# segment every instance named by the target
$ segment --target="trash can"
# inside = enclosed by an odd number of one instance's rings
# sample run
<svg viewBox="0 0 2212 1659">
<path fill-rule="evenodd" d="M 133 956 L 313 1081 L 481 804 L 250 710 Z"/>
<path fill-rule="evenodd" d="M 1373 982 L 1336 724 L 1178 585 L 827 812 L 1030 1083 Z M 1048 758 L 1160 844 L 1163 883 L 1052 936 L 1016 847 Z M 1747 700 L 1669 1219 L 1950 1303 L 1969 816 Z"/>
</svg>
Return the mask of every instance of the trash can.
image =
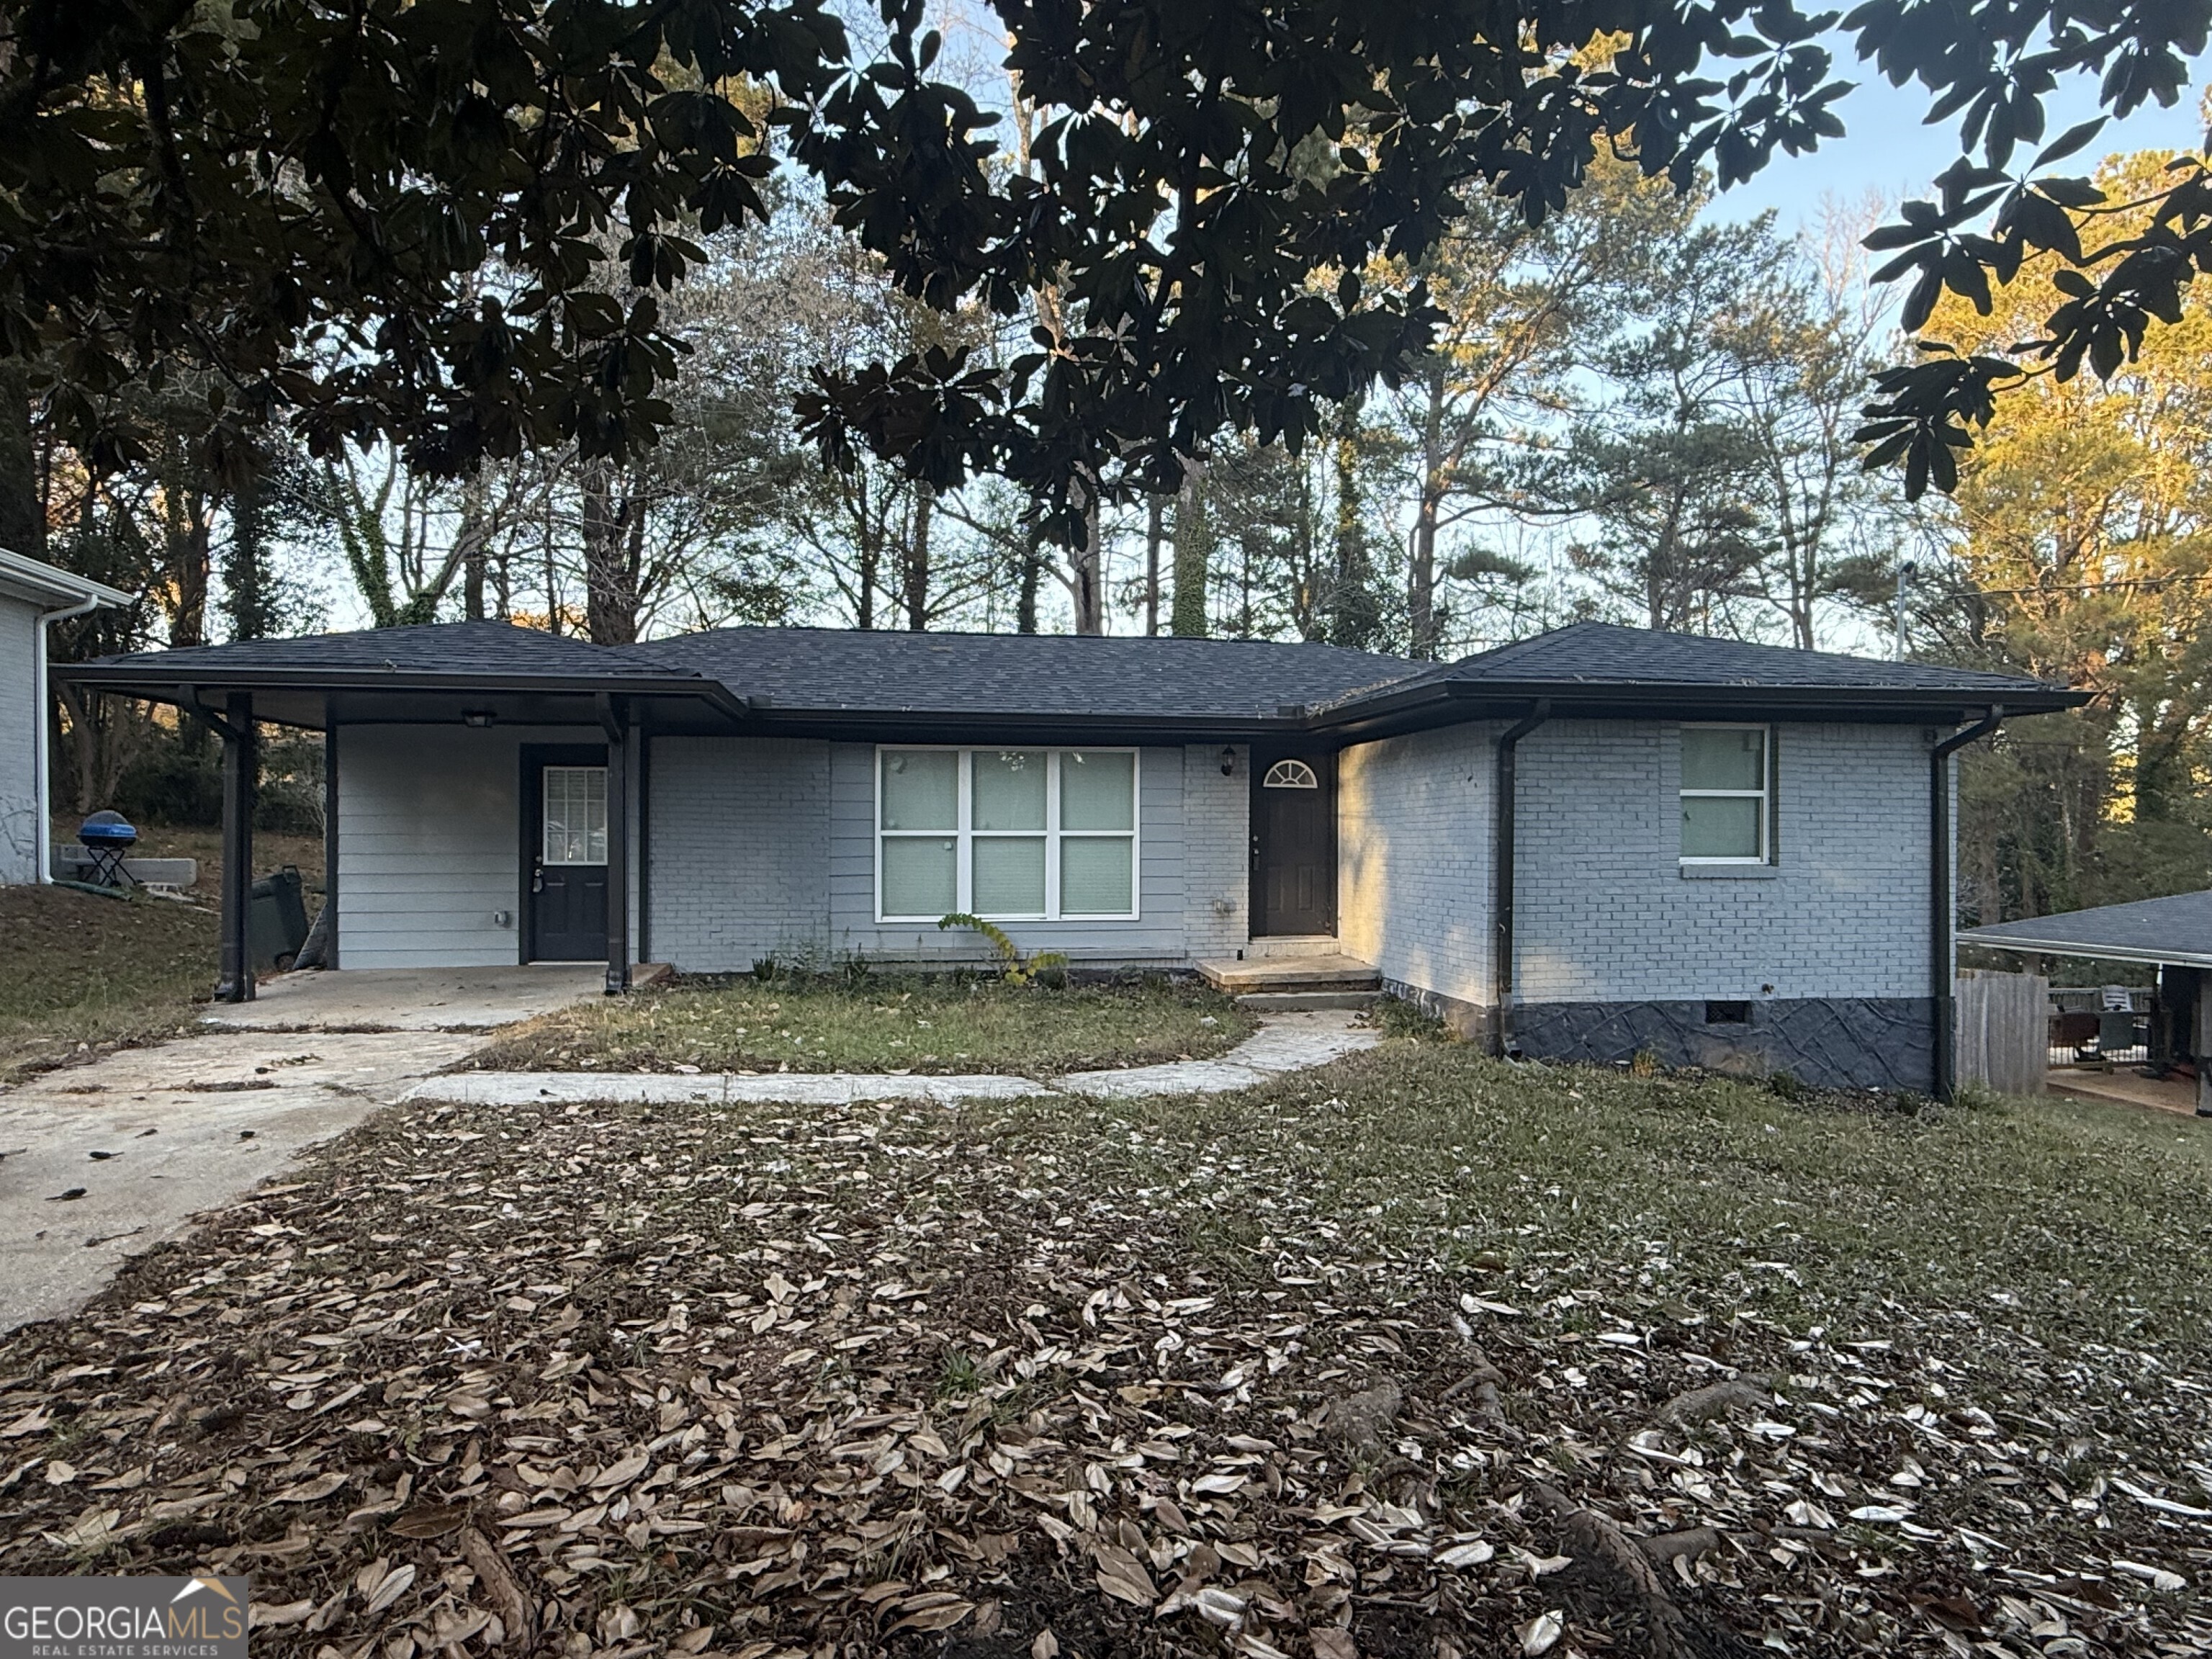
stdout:
<svg viewBox="0 0 2212 1659">
<path fill-rule="evenodd" d="M 248 942 L 252 971 L 258 974 L 290 968 L 306 939 L 309 924 L 305 913 L 302 878 L 295 866 L 286 866 L 271 875 L 256 879 L 251 886 L 248 917 Z"/>
</svg>

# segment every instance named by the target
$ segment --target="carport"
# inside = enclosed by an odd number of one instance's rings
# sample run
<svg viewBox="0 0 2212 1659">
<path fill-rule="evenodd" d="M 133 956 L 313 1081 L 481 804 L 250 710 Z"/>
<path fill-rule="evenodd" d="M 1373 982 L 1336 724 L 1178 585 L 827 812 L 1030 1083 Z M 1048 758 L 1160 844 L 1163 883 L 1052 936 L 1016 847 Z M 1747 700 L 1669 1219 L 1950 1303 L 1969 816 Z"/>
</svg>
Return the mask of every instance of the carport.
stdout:
<svg viewBox="0 0 2212 1659">
<path fill-rule="evenodd" d="M 605 849 L 580 900 L 603 916 L 606 991 L 628 989 L 633 963 L 650 945 L 631 933 L 630 916 L 648 914 L 640 892 L 650 862 L 635 855 L 645 837 L 644 737 L 662 732 L 727 732 L 744 720 L 747 704 L 713 679 L 535 630 L 483 623 L 162 652 L 57 668 L 53 674 L 83 690 L 169 705 L 216 729 L 223 742 L 222 907 L 216 1000 L 236 1004 L 256 995 L 247 942 L 258 721 L 321 732 L 325 735 L 326 967 L 343 966 L 340 891 L 343 783 L 348 731 L 375 728 L 388 753 L 395 732 L 415 728 L 422 753 L 466 743 L 481 749 L 483 769 L 511 774 L 515 799 L 537 802 L 549 766 L 565 785 L 586 774 Z M 526 844 L 514 895 L 515 961 L 583 959 L 580 950 L 533 952 L 527 920 L 544 887 Z M 527 842 L 535 820 L 528 805 L 497 833 Z M 598 914 L 580 917 L 573 902 L 569 921 L 585 921 L 596 952 Z M 433 793 L 441 784 L 426 771 L 417 788 Z M 518 733 L 553 740 L 517 744 Z"/>
<path fill-rule="evenodd" d="M 2159 971 L 2152 1050 L 2171 1060 L 2186 1060 L 2196 1068 L 2197 1115 L 2212 1117 L 2212 890 L 2084 909 L 1962 931 L 1958 943 L 2038 957 L 2060 956 L 2154 967 Z"/>
</svg>

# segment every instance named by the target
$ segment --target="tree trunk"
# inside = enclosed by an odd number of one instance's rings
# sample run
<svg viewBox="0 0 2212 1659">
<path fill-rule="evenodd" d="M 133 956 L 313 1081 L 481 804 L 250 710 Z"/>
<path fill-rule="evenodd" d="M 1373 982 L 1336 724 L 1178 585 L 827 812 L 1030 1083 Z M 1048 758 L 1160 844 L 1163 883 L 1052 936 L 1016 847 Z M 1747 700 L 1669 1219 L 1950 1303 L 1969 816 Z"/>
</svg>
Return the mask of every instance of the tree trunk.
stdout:
<svg viewBox="0 0 2212 1659">
<path fill-rule="evenodd" d="M 1100 504 L 1096 482 L 1087 474 L 1079 480 L 1083 506 L 1083 546 L 1070 549 L 1071 590 L 1074 616 L 1074 632 L 1080 635 L 1098 635 L 1104 632 L 1104 605 Z"/>
<path fill-rule="evenodd" d="M 934 495 L 926 484 L 916 483 L 911 537 L 905 556 L 902 586 L 907 626 L 909 631 L 924 631 L 929 620 L 929 594 L 932 574 L 930 539 Z"/>
<path fill-rule="evenodd" d="M 481 621 L 486 618 L 486 597 L 487 556 L 484 538 L 479 535 L 469 546 L 463 556 L 464 616 L 470 621 Z M 482 487 L 480 478 L 471 478 L 471 494 L 481 499 Z"/>
<path fill-rule="evenodd" d="M 234 493 L 231 502 L 231 541 L 224 572 L 227 620 L 232 640 L 261 640 L 270 634 L 273 621 L 267 560 L 268 520 L 264 477 L 257 471 L 246 477 Z"/>
<path fill-rule="evenodd" d="M 1340 407 L 1338 429 L 1333 444 L 1336 489 L 1334 560 L 1328 606 L 1327 637 L 1333 644 L 1362 649 L 1372 649 L 1381 619 L 1372 591 L 1373 576 L 1365 534 L 1364 490 L 1359 475 L 1360 449 L 1359 407 L 1355 400 L 1348 399 Z M 1433 562 L 1433 511 L 1430 526 L 1431 558 Z"/>
<path fill-rule="evenodd" d="M 635 553 L 632 514 L 642 514 L 642 501 L 632 497 L 617 498 L 614 492 L 617 476 L 612 464 L 602 461 L 592 464 L 586 471 L 582 493 L 582 535 L 585 572 L 587 637 L 597 645 L 626 645 L 636 642 L 638 600 L 636 576 L 629 568 Z M 635 529 L 641 532 L 641 516 Z"/>
<path fill-rule="evenodd" d="M 1016 628 L 1018 634 L 1034 635 L 1038 632 L 1039 597 L 1042 565 L 1041 538 L 1036 514 L 1033 511 L 1024 517 L 1018 580 Z"/>
<path fill-rule="evenodd" d="M 1194 457 L 1184 461 L 1184 482 L 1176 499 L 1173 530 L 1174 543 L 1171 632 L 1177 636 L 1202 637 L 1209 632 L 1208 592 L 1213 548 L 1205 493 L 1205 462 Z"/>
<path fill-rule="evenodd" d="M 29 392 L 26 374 L 19 365 L 0 362 L 0 548 L 43 560 L 46 550 L 44 502 L 33 441 Z"/>
<path fill-rule="evenodd" d="M 1439 365 L 1431 369 L 1421 431 L 1421 471 L 1407 577 L 1407 607 L 1410 654 L 1417 659 L 1434 659 L 1441 645 L 1435 607 L 1437 530 L 1446 485 L 1443 424 L 1444 410 L 1443 368 Z"/>
<path fill-rule="evenodd" d="M 1161 556 L 1164 533 L 1163 500 L 1158 494 L 1148 495 L 1146 533 L 1145 609 L 1146 635 L 1158 635 L 1162 589 Z"/>
<path fill-rule="evenodd" d="M 164 442 L 160 473 L 165 586 L 164 601 L 169 625 L 169 643 L 173 648 L 205 643 L 210 547 L 210 503 L 191 473 L 185 446 L 172 434 Z"/>
</svg>

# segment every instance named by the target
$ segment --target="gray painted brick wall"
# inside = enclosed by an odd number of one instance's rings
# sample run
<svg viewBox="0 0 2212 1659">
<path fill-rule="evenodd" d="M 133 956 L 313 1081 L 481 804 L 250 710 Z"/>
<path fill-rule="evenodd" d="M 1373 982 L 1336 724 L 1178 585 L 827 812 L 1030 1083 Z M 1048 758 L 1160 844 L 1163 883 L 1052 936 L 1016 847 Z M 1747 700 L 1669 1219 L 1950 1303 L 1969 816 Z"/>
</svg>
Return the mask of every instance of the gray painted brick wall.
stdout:
<svg viewBox="0 0 2212 1659">
<path fill-rule="evenodd" d="M 1249 944 L 1250 759 L 1249 745 L 1235 745 L 1229 775 L 1222 773 L 1223 747 L 1194 744 L 1182 750 L 1186 903 L 1186 950 L 1192 959 L 1230 958 Z"/>
<path fill-rule="evenodd" d="M 742 972 L 763 956 L 826 963 L 854 951 L 882 962 L 983 962 L 990 947 L 971 935 L 910 923 L 878 924 L 874 919 L 874 744 L 803 739 L 665 737 L 655 739 L 651 775 L 653 956 L 690 971 Z M 1219 746 L 1145 749 L 1139 762 L 1139 918 L 1135 921 L 1007 924 L 1022 951 L 1063 950 L 1079 963 L 1183 967 L 1203 955 L 1231 955 L 1245 943 L 1249 759 L 1240 749 L 1234 776 L 1221 776 Z"/>
<path fill-rule="evenodd" d="M 1927 744 L 1918 726 L 1781 726 L 1778 861 L 1747 875 L 1686 877 L 1679 862 L 1679 726 L 1657 722 L 1560 721 L 1540 726 L 1520 744 L 1516 918 L 1517 1000 L 1526 1002 L 1618 1003 L 1686 999 L 1895 998 L 1927 993 Z M 1340 814 L 1341 936 L 1346 951 L 1376 963 L 1386 980 L 1480 1007 L 1491 1003 L 1492 789 L 1498 723 L 1455 727 L 1356 746 L 1341 757 Z"/>
<path fill-rule="evenodd" d="M 1491 1002 L 1492 814 L 1495 737 L 1503 726 L 1485 724 L 1449 727 L 1359 745 L 1343 750 L 1339 762 L 1339 935 L 1346 952 L 1375 964 L 1386 980 L 1482 1007 Z"/>
<path fill-rule="evenodd" d="M 744 971 L 757 959 L 775 954 L 790 960 L 824 948 L 829 933 L 830 744 L 805 739 L 664 736 L 654 738 L 650 779 L 653 855 L 651 949 L 656 959 L 696 971 Z"/>
<path fill-rule="evenodd" d="M 1747 874 L 1686 876 L 1679 860 L 1680 726 L 1657 722 L 1556 721 L 1522 740 L 1516 914 L 1518 998 L 1531 1002 L 1620 1002 L 1685 998 L 1861 998 L 1924 994 L 1928 944 L 1927 747 L 1918 726 L 1789 725 L 1778 727 L 1779 820 L 1777 861 Z"/>
</svg>

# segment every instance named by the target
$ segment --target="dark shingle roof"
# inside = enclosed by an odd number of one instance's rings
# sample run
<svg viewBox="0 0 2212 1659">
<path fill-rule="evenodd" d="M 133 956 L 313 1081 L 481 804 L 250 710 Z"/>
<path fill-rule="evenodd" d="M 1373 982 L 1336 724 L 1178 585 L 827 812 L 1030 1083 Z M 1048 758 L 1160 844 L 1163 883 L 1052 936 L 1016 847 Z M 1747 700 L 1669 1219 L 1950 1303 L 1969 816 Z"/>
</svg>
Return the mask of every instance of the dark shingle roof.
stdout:
<svg viewBox="0 0 2212 1659">
<path fill-rule="evenodd" d="M 2014 677 L 1584 623 L 1441 666 L 1321 644 L 1161 637 L 990 635 L 742 627 L 609 647 L 497 623 L 475 621 L 134 653 L 62 671 L 88 684 L 159 697 L 179 684 L 253 689 L 273 719 L 296 720 L 325 689 L 372 697 L 501 686 L 516 695 L 574 697 L 601 690 L 706 702 L 733 720 L 744 698 L 759 727 L 844 732 L 930 727 L 949 734 L 1054 722 L 1114 732 L 1228 735 L 1270 729 L 1360 736 L 1523 711 L 1534 698 L 1600 717 L 1752 714 L 1763 718 L 1953 720 L 1978 702 L 2029 714 L 2083 701 L 2082 695 Z"/>
<path fill-rule="evenodd" d="M 2212 967 L 2212 891 L 2197 891 L 1999 924 L 1960 932 L 1959 942 L 2017 951 L 2081 956 L 2112 960 Z"/>
<path fill-rule="evenodd" d="M 635 650 L 671 668 L 708 674 L 768 710 L 926 714 L 1119 717 L 1190 720 L 1274 719 L 1285 705 L 1316 704 L 1414 672 L 1419 665 L 1400 659 L 1324 645 L 1164 637 L 878 632 L 803 628 L 737 628 L 650 641 Z"/>
<path fill-rule="evenodd" d="M 1889 690 L 1995 697 L 2051 689 L 2031 678 L 1932 665 L 1894 661 L 1595 623 L 1572 625 L 1431 669 L 1393 690 L 1428 684 L 1731 688 L 1787 690 Z"/>
<path fill-rule="evenodd" d="M 199 672 L 291 670 L 314 672 L 427 673 L 443 677 L 541 675 L 564 677 L 664 675 L 672 671 L 631 648 L 603 647 L 501 622 L 471 621 L 246 641 L 137 653 L 112 661 L 159 665 L 162 672 L 186 678 Z"/>
</svg>

